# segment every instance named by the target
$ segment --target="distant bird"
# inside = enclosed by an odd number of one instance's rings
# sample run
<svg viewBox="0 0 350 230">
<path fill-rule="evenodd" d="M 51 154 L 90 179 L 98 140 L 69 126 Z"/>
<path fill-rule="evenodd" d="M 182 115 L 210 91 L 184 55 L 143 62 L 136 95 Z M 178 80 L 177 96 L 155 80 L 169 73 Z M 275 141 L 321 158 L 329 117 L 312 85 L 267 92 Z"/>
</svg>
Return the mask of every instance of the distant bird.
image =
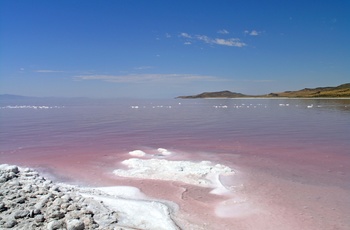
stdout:
<svg viewBox="0 0 350 230">
<path fill-rule="evenodd" d="M 313 108 L 313 104 L 309 105 L 308 104 L 307 108 Z"/>
</svg>

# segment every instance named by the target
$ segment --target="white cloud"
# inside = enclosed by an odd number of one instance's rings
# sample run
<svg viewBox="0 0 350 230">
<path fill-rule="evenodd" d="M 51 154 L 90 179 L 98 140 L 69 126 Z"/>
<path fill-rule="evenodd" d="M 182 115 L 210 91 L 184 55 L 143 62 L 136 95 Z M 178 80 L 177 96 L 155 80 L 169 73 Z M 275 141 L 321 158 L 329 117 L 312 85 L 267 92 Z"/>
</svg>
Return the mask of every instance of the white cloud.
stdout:
<svg viewBox="0 0 350 230">
<path fill-rule="evenodd" d="M 238 38 L 230 38 L 226 39 L 222 38 L 211 38 L 205 35 L 192 35 L 185 33 L 183 33 L 180 36 L 188 39 L 187 40 L 184 44 L 187 45 L 192 44 L 193 41 L 199 41 L 203 42 L 207 44 L 216 45 L 226 46 L 237 47 L 242 47 L 247 45 Z"/>
<path fill-rule="evenodd" d="M 227 29 L 224 29 L 220 30 L 216 33 L 223 34 L 229 34 L 229 31 L 225 30 Z"/>
<path fill-rule="evenodd" d="M 197 39 L 202 41 L 206 43 L 212 43 L 212 41 L 208 36 L 202 35 L 196 35 L 196 37 Z"/>
<path fill-rule="evenodd" d="M 221 39 L 217 38 L 211 42 L 215 43 L 214 44 L 227 46 L 242 47 L 247 45 L 243 42 L 242 42 L 238 39 L 233 38 L 231 39 Z"/>
<path fill-rule="evenodd" d="M 211 76 L 191 74 L 141 74 L 119 75 L 100 75 L 82 75 L 74 76 L 73 78 L 78 81 L 89 80 L 96 80 L 108 82 L 119 83 L 135 83 L 135 84 L 139 83 L 170 82 L 176 82 L 199 81 L 224 81 L 224 79 L 219 78 Z"/>
<path fill-rule="evenodd" d="M 255 30 L 249 31 L 250 30 L 246 30 L 245 29 L 244 34 L 247 34 L 251 36 L 257 36 L 261 34 L 262 33 Z"/>
<path fill-rule="evenodd" d="M 171 38 L 172 36 L 168 33 L 166 33 L 165 36 L 167 38 Z"/>
<path fill-rule="evenodd" d="M 249 34 L 249 35 L 253 36 L 257 36 L 261 33 L 256 31 L 257 30 L 252 30 Z"/>
<path fill-rule="evenodd" d="M 180 36 L 186 38 L 192 38 L 189 34 L 185 33 L 181 33 Z"/>
</svg>

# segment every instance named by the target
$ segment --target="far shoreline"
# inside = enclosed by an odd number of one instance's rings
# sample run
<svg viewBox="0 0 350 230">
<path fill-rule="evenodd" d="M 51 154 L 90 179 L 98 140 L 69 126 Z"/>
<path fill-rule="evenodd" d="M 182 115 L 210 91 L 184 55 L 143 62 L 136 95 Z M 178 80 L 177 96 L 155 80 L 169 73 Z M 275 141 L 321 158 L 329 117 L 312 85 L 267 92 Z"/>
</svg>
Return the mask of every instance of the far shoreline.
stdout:
<svg viewBox="0 0 350 230">
<path fill-rule="evenodd" d="M 281 99 L 285 99 L 300 100 L 298 99 L 307 100 L 321 100 L 325 99 L 328 100 L 332 99 L 332 100 L 336 99 L 345 100 L 349 100 L 350 98 L 350 97 L 329 97 L 325 98 L 315 97 L 316 98 L 308 97 L 300 97 L 302 98 L 294 97 L 238 97 L 234 98 L 226 97 L 210 97 L 206 98 L 175 98 L 178 99 L 187 99 L 191 100 L 192 99 L 271 99 L 276 100 Z"/>
</svg>

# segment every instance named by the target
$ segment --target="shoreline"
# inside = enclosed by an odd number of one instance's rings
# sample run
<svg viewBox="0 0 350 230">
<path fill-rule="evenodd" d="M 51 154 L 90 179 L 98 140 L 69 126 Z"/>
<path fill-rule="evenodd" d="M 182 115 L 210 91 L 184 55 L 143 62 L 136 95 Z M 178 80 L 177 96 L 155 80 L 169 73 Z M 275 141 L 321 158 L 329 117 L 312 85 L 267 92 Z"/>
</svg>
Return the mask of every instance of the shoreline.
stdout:
<svg viewBox="0 0 350 230">
<path fill-rule="evenodd" d="M 234 98 L 226 97 L 209 97 L 207 98 L 175 98 L 178 99 L 190 99 L 188 100 L 195 99 L 211 99 L 209 100 L 216 99 L 255 99 L 271 99 L 275 100 L 282 99 L 301 100 L 324 100 L 322 99 L 329 100 L 350 100 L 350 97 L 238 97 Z"/>
<path fill-rule="evenodd" d="M 175 208 L 160 201 L 149 198 L 143 194 L 136 188 L 124 186 L 107 187 L 101 188 L 97 187 L 93 188 L 82 187 L 60 183 L 56 183 L 43 177 L 37 172 L 28 168 L 22 168 L 14 165 L 0 164 L 0 187 L 1 191 L 0 214 L 0 225 L 6 228 L 24 228 L 47 229 L 67 228 L 72 230 L 87 229 L 172 229 L 176 230 L 180 229 L 172 218 Z"/>
</svg>

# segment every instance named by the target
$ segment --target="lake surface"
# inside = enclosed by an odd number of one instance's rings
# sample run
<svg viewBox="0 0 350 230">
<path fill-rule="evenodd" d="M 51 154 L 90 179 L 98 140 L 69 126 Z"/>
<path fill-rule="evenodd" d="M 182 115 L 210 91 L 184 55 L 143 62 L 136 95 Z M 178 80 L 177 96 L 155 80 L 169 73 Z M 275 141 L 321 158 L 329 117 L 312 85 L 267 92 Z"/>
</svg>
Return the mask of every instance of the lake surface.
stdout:
<svg viewBox="0 0 350 230">
<path fill-rule="evenodd" d="M 239 192 L 250 199 L 262 209 L 269 210 L 271 221 L 275 218 L 280 220 L 264 229 L 291 229 L 304 226 L 304 229 L 350 229 L 350 219 L 345 215 L 350 213 L 350 99 L 236 99 L 142 100 L 92 99 L 43 99 L 2 100 L 0 106 L 0 163 L 9 163 L 36 168 L 58 180 L 92 186 L 106 186 L 119 184 L 121 181 L 114 181 L 110 172 L 119 167 L 122 160 L 129 158 L 128 151 L 139 150 L 154 154 L 158 148 L 164 148 L 176 154 L 172 160 L 189 160 L 196 161 L 207 160 L 229 166 L 237 171 L 237 179 L 243 184 Z M 240 229 L 252 229 L 243 221 L 232 222 L 235 217 L 221 217 L 221 221 Z M 289 222 L 290 227 L 278 228 Z M 291 225 L 292 221 L 299 222 L 299 225 Z M 203 217 L 199 213 L 197 220 Z M 207 229 L 216 229 L 212 226 Z"/>
</svg>

